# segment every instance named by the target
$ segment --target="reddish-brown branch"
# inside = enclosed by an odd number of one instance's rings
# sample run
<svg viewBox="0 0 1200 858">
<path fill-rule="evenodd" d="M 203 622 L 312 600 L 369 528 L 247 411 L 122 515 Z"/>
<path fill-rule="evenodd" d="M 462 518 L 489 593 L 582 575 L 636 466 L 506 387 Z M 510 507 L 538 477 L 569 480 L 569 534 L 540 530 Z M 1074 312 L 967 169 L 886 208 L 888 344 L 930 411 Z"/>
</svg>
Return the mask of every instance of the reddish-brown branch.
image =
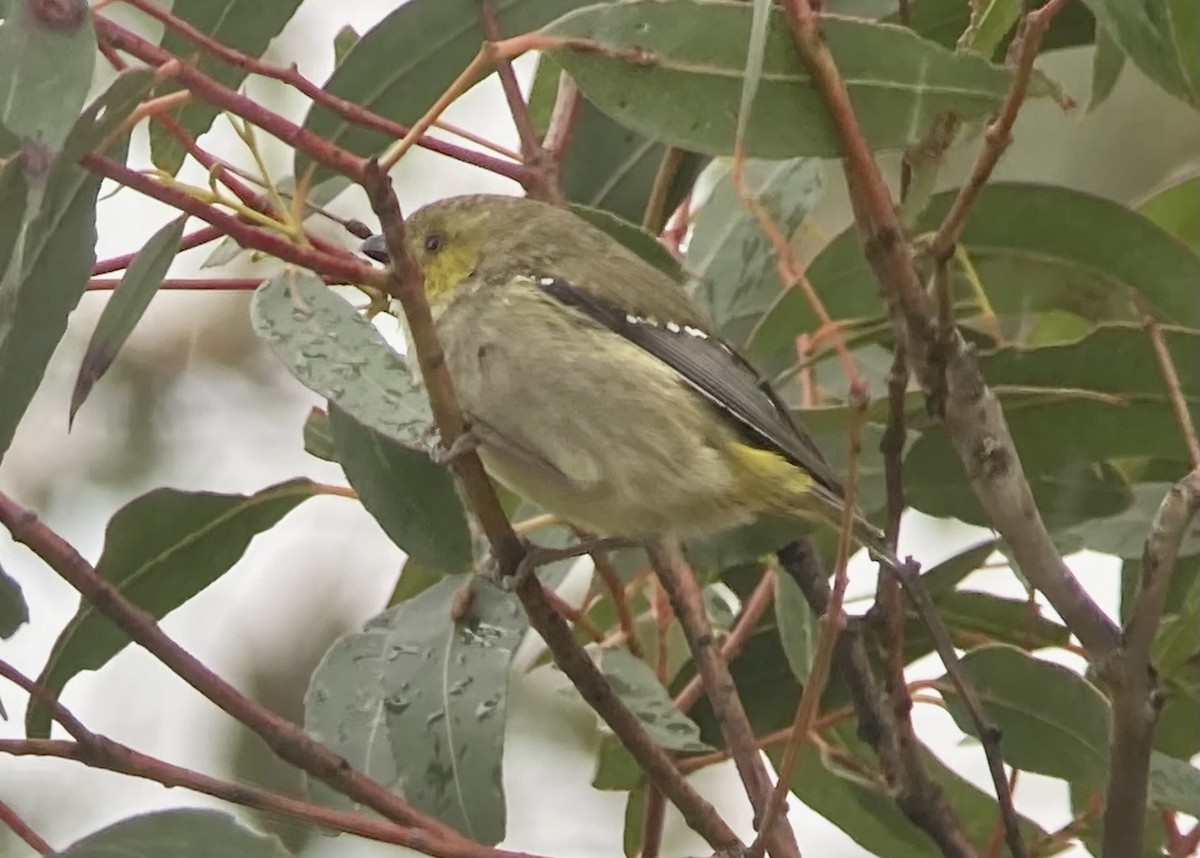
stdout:
<svg viewBox="0 0 1200 858">
<path fill-rule="evenodd" d="M 245 247 L 250 247 L 345 283 L 376 284 L 381 280 L 381 271 L 345 252 L 338 255 L 295 244 L 282 236 L 245 223 L 239 219 L 199 200 L 180 189 L 164 185 L 103 155 L 88 154 L 80 161 L 87 169 L 207 222 Z"/>
<path fill-rule="evenodd" d="M 774 858 L 800 855 L 793 832 L 788 825 L 775 826 L 768 823 L 767 807 L 771 794 L 771 784 L 768 772 L 757 747 L 755 737 L 727 664 L 719 650 L 704 607 L 702 593 L 694 573 L 688 564 L 676 539 L 660 537 L 646 544 L 649 558 L 666 592 L 686 638 L 700 677 L 725 742 L 732 752 L 737 770 L 761 827 L 759 840 Z"/>
<path fill-rule="evenodd" d="M 180 252 L 195 248 L 221 238 L 223 234 L 221 230 L 213 226 L 206 226 L 182 237 L 180 244 Z M 98 261 L 93 267 L 92 272 L 93 277 L 126 269 L 140 251 L 136 251 L 107 259 Z"/>
<path fill-rule="evenodd" d="M 638 658 L 642 658 L 642 650 L 624 588 L 621 583 L 618 573 L 607 551 L 599 550 L 591 552 L 596 574 L 612 601 L 618 620 L 618 624 L 625 641 L 625 645 L 631 654 Z"/>
<path fill-rule="evenodd" d="M 55 854 L 55 850 L 29 826 L 11 806 L 0 800 L 0 824 L 9 828 L 15 835 L 39 855 L 48 856 Z"/>
<path fill-rule="evenodd" d="M 102 736 L 94 735 L 91 742 L 52 740 L 0 740 L 0 753 L 16 756 L 50 757 L 75 761 L 88 766 L 153 781 L 168 787 L 180 787 L 239 805 L 296 819 L 330 830 L 355 835 L 378 842 L 404 846 L 438 858 L 539 858 L 530 854 L 496 849 L 461 839 L 451 840 L 440 838 L 428 832 L 355 813 L 328 808 L 244 783 L 226 781 L 149 756 Z"/>
<path fill-rule="evenodd" d="M 408 127 L 383 117 L 356 104 L 333 95 L 302 75 L 294 64 L 287 67 L 275 65 L 247 55 L 222 44 L 146 0 L 124 0 L 177 32 L 206 52 L 234 67 L 287 84 L 315 102 L 337 114 L 348 122 L 383 133 L 398 139 L 404 137 L 409 131 Z M 526 171 L 522 165 L 436 139 L 423 136 L 415 145 L 465 163 L 470 164 L 520 182 Z"/>
<path fill-rule="evenodd" d="M 1168 392 L 1168 396 L 1179 427 L 1181 436 L 1188 450 L 1193 468 L 1200 467 L 1200 440 L 1198 440 L 1189 405 L 1184 395 L 1172 357 L 1165 343 L 1160 325 L 1146 301 L 1141 295 L 1135 292 L 1132 298 L 1142 318 L 1143 327 L 1149 337 L 1154 354 Z"/>
<path fill-rule="evenodd" d="M 264 107 L 255 101 L 232 91 L 188 63 L 179 60 L 166 51 L 106 18 L 98 15 L 93 16 L 98 37 L 105 39 L 114 49 L 126 52 L 151 65 L 167 70 L 182 85 L 208 104 L 236 115 L 271 134 L 325 166 L 356 181 L 360 179 L 365 164 L 364 160 L 338 147 Z"/>
<path fill-rule="evenodd" d="M 104 578 L 70 545 L 38 519 L 34 513 L 0 493 L 0 520 L 15 540 L 29 547 L 69 584 L 128 635 L 209 700 L 256 733 L 280 757 L 396 823 L 422 829 L 444 839 L 460 842 L 464 839 L 440 821 L 421 812 L 354 769 L 344 759 L 328 750 L 297 726 L 242 695 L 164 633 L 151 615 L 128 602 L 120 591 Z"/>
<path fill-rule="evenodd" d="M 1173 858 L 1186 858 L 1195 854 L 1200 847 L 1200 823 L 1196 823 L 1187 834 L 1182 834 L 1178 843 L 1177 848 L 1170 853 Z"/>
<path fill-rule="evenodd" d="M 171 278 L 163 281 L 159 287 L 159 291 L 254 291 L 263 282 L 263 278 Z M 93 278 L 88 281 L 86 291 L 112 291 L 121 281 L 115 278 Z"/>
<path fill-rule="evenodd" d="M 1052 19 L 1069 0 L 1049 0 L 1043 6 L 1025 15 L 1013 43 L 1017 50 L 1013 72 L 1013 79 L 995 118 L 987 127 L 982 148 L 968 179 L 961 187 L 950 209 L 944 218 L 929 246 L 930 254 L 936 262 L 944 262 L 952 256 L 968 216 L 982 190 L 1011 141 L 1011 132 L 1026 97 L 1033 72 L 1033 66 L 1043 37 Z"/>
</svg>

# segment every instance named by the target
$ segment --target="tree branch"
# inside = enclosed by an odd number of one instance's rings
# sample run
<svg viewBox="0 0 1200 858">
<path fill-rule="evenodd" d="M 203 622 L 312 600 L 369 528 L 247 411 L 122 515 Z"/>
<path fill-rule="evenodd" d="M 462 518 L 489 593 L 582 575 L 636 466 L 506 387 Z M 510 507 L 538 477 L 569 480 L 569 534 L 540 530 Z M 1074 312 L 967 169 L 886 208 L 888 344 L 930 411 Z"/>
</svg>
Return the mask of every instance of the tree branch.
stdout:
<svg viewBox="0 0 1200 858">
<path fill-rule="evenodd" d="M 1154 731 L 1163 701 L 1150 659 L 1152 645 L 1164 610 L 1169 581 L 1180 544 L 1200 508 L 1200 468 L 1195 469 L 1173 486 L 1164 499 L 1152 522 L 1143 552 L 1140 585 L 1124 634 L 1124 645 L 1102 667 L 1101 674 L 1110 689 L 1113 720 L 1102 848 L 1102 858 L 1119 858 L 1137 853 L 1142 848 L 1150 763 Z"/>
<path fill-rule="evenodd" d="M 0 800 L 0 823 L 6 826 L 21 840 L 40 856 L 52 856 L 56 851 L 29 826 L 11 806 Z"/>
<path fill-rule="evenodd" d="M 704 608 L 702 593 L 678 541 L 669 537 L 661 537 L 647 543 L 647 553 L 683 630 L 705 690 L 726 743 L 732 753 L 737 770 L 756 815 L 756 824 L 769 825 L 769 820 L 764 816 L 771 793 L 771 782 L 747 716 L 726 662 L 722 656 Z M 785 825 L 765 827 L 761 835 L 774 858 L 800 855 L 791 827 Z"/>
<path fill-rule="evenodd" d="M 7 527 L 14 540 L 27 546 L 126 634 L 214 704 L 259 735 L 280 758 L 300 768 L 337 790 L 399 824 L 423 829 L 447 840 L 462 841 L 462 836 L 431 816 L 424 814 L 350 766 L 346 760 L 328 750 L 300 728 L 241 694 L 160 630 L 153 616 L 130 603 L 116 587 L 99 575 L 79 553 L 33 514 L 0 492 L 0 523 Z"/>
</svg>

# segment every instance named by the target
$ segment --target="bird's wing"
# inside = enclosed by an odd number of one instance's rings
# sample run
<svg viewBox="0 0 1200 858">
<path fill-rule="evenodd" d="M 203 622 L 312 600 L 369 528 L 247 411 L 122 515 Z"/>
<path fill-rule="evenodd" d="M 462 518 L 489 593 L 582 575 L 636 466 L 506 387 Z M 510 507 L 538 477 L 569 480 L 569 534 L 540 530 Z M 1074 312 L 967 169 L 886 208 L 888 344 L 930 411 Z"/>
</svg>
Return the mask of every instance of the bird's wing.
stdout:
<svg viewBox="0 0 1200 858">
<path fill-rule="evenodd" d="M 817 483 L 840 499 L 844 493 L 841 485 L 829 464 L 806 431 L 800 427 L 765 378 L 731 346 L 719 338 L 693 326 L 628 314 L 605 300 L 560 278 L 535 276 L 539 288 L 554 299 L 581 312 L 604 327 L 623 337 L 674 369 L 686 383 L 734 422 L 751 442 L 779 453 L 813 476 Z"/>
</svg>

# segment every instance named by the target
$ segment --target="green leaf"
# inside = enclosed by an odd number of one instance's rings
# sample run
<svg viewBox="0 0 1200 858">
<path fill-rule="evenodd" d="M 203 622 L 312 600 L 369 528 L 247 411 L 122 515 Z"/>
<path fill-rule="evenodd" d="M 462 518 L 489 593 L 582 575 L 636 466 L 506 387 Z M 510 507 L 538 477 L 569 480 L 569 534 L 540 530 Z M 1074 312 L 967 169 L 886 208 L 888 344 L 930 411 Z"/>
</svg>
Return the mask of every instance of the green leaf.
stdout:
<svg viewBox="0 0 1200 858">
<path fill-rule="evenodd" d="M 336 457 L 363 504 L 395 544 L 425 567 L 443 574 L 454 574 L 469 571 L 472 565 L 472 546 L 465 513 L 449 471 L 431 460 L 426 453 L 415 451 L 364 425 L 334 404 L 329 404 L 329 423 Z"/>
<path fill-rule="evenodd" d="M 655 237 L 638 226 L 607 211 L 579 205 L 572 205 L 571 210 L 580 217 L 606 233 L 647 262 L 678 281 L 684 277 L 679 261 Z"/>
<path fill-rule="evenodd" d="M 899 810 L 894 796 L 883 784 L 867 780 L 848 767 L 838 765 L 836 757 L 822 755 L 810 741 L 802 748 L 789 785 L 794 795 L 803 803 L 826 818 L 862 847 L 880 858 L 938 858 L 944 853 Z M 991 837 L 998 818 L 998 804 L 990 793 L 979 789 L 946 766 L 922 745 L 917 749 L 924 769 L 943 790 L 970 843 L 986 843 Z M 870 771 L 879 768 L 874 754 L 853 735 L 853 725 L 840 725 L 821 733 L 831 750 L 858 760 Z M 1045 837 L 1047 833 L 1029 820 L 1019 816 L 1019 826 L 1026 844 Z M 774 764 L 779 766 L 781 750 L 773 747 L 767 751 Z"/>
<path fill-rule="evenodd" d="M 324 410 L 317 407 L 312 407 L 303 427 L 303 439 L 305 451 L 317 458 L 331 462 L 337 461 L 332 438 L 328 413 Z"/>
<path fill-rule="evenodd" d="M 1138 206 L 1138 212 L 1161 227 L 1195 252 L 1200 253 L 1200 176 L 1194 175 L 1168 186 L 1148 198 Z"/>
<path fill-rule="evenodd" d="M 280 359 L 302 384 L 333 402 L 358 421 L 416 450 L 428 450 L 428 437 L 434 424 L 424 390 L 401 356 L 394 352 L 374 326 L 311 272 L 287 270 L 265 281 L 256 291 L 251 306 L 251 320 L 257 334 L 270 345 Z"/>
<path fill-rule="evenodd" d="M 1072 670 L 1034 657 L 1014 647 L 999 645 L 970 650 L 961 659 L 962 667 L 978 694 L 988 719 L 1002 730 L 1004 761 L 1017 768 L 1086 785 L 1102 787 L 1107 769 L 1109 720 L 1108 704 L 1100 690 Z M 974 736 L 974 727 L 958 694 L 953 691 L 947 676 L 940 681 L 948 710 L 961 731 Z M 1037 689 L 1054 689 L 1054 694 L 1038 693 Z"/>
<path fill-rule="evenodd" d="M 922 573 L 922 578 L 928 593 L 935 601 L 944 595 L 952 592 L 957 585 L 970 574 L 980 568 L 987 559 L 995 552 L 997 544 L 996 540 L 990 539 L 985 542 L 966 549 Z"/>
<path fill-rule="evenodd" d="M 1123 558 L 1141 558 L 1152 520 L 1171 485 L 1166 483 L 1139 483 L 1131 486 L 1134 503 L 1117 515 L 1085 522 L 1056 534 L 1056 542 L 1070 550 L 1078 550 L 1082 548 Z M 1200 521 L 1194 519 L 1181 544 L 1178 556 L 1184 557 L 1200 553 Z"/>
<path fill-rule="evenodd" d="M 190 492 L 161 488 L 138 497 L 117 511 L 107 525 L 104 548 L 95 570 L 130 602 L 159 619 L 212 584 L 236 564 L 254 537 L 272 527 L 300 503 L 318 493 L 317 485 L 306 479 L 296 479 L 266 488 L 252 495 Z M 129 643 L 128 636 L 90 602 L 82 600 L 74 616 L 57 638 L 38 683 L 55 695 L 80 671 L 99 669 Z M 44 708 L 31 703 L 26 720 L 26 732 L 32 739 L 49 735 L 50 717 Z"/>
<path fill-rule="evenodd" d="M 657 678 L 652 668 L 621 646 L 594 652 L 594 659 L 614 691 L 638 719 L 651 738 L 663 749 L 682 752 L 701 752 L 713 750 L 710 746 L 701 741 L 699 727 L 675 707 L 672 698 Z"/>
<path fill-rule="evenodd" d="M 120 349 L 148 307 L 179 250 L 184 226 L 187 219 L 186 215 L 167 223 L 155 233 L 132 261 L 106 303 L 84 354 L 71 399 L 68 423 L 73 423 L 75 415 L 95 384 L 110 367 Z"/>
<path fill-rule="evenodd" d="M 1096 110 L 1112 93 L 1125 66 L 1126 56 L 1105 27 L 1098 26 L 1096 37 L 1096 46 L 1093 62 L 1092 85 L 1087 108 L 1088 112 Z"/>
<path fill-rule="evenodd" d="M 397 6 L 354 45 L 323 87 L 329 95 L 359 104 L 366 109 L 406 125 L 414 124 L 470 63 L 480 49 L 483 38 L 479 23 L 479 8 L 476 0 L 412 0 Z M 351 124 L 321 104 L 313 104 L 303 123 L 305 129 L 363 158 L 382 151 L 392 141 L 386 134 Z M 532 31 L 578 5 L 583 0 L 497 0 L 493 4 L 502 35 L 513 36 Z M 313 161 L 297 149 L 293 173 L 302 177 Z M 332 175 L 327 168 L 317 167 L 316 180 Z"/>
<path fill-rule="evenodd" d="M 1060 623 L 1043 616 L 1038 610 L 1031 610 L 1027 600 L 1003 598 L 994 594 L 970 591 L 956 591 L 940 596 L 936 601 L 938 614 L 956 645 L 962 647 L 976 646 L 983 642 L 990 644 L 1003 643 L 1026 649 L 1037 649 L 1066 646 L 1070 638 L 1070 631 Z M 923 622 L 913 609 L 908 609 L 904 645 L 904 663 L 910 663 L 934 650 L 933 642 Z"/>
<path fill-rule="evenodd" d="M 361 38 L 360 34 L 351 26 L 347 24 L 342 27 L 335 35 L 333 41 L 335 60 L 335 67 L 343 62 L 346 56 L 349 52 L 358 42 Z"/>
<path fill-rule="evenodd" d="M 342 637 L 327 653 L 313 675 L 305 700 L 305 728 L 365 774 L 474 840 L 491 846 L 504 838 L 505 800 L 500 778 L 509 671 L 512 655 L 527 626 L 517 598 L 480 578 L 448 578 L 369 621 L 362 631 Z M 347 808 L 350 800 L 316 783 L 310 787 L 324 803 Z"/>
<path fill-rule="evenodd" d="M 580 104 L 575 126 L 560 169 L 560 181 L 565 197 L 575 204 L 609 212 L 628 221 L 641 224 L 652 188 L 668 147 L 620 124 L 584 98 Z M 692 153 L 683 153 L 664 198 L 662 210 L 668 215 L 681 203 L 708 161 L 706 157 Z"/>
<path fill-rule="evenodd" d="M 1018 20 L 1023 10 L 1021 0 L 987 0 L 973 8 L 969 25 L 957 42 L 960 49 L 968 50 L 985 58 L 990 58 L 995 55 L 997 48 Z"/>
<path fill-rule="evenodd" d="M 28 190 L 25 179 L 23 158 L 13 157 L 0 166 L 0 283 L 8 270 L 13 254 L 16 249 L 25 217 Z"/>
<path fill-rule="evenodd" d="M 77 166 L 75 161 L 105 138 L 137 104 L 153 77 L 151 69 L 120 75 L 107 91 L 85 109 L 63 144 L 63 150 L 48 172 L 30 177 L 30 164 L 20 164 L 31 184 L 31 195 L 40 198 L 40 203 L 27 202 L 27 223 L 22 245 L 13 255 L 6 272 L 0 272 L 0 459 L 7 451 L 17 427 L 41 381 L 50 358 L 66 330 L 68 318 L 84 292 L 94 260 L 96 203 L 102 178 Z M 106 154 L 123 162 L 128 138 L 126 134 L 111 144 Z"/>
<path fill-rule="evenodd" d="M 1144 0 L 1134 3 L 1123 0 L 1083 0 L 1101 25 L 1139 69 L 1166 92 L 1193 105 L 1200 103 L 1200 75 L 1196 63 L 1196 4 L 1191 0 Z"/>
<path fill-rule="evenodd" d="M 806 681 L 810 673 L 817 639 L 819 618 L 814 616 L 797 583 L 788 575 L 780 573 L 775 576 L 774 609 L 775 617 L 782 645 L 789 665 L 797 680 L 802 683 Z"/>
<path fill-rule="evenodd" d="M 697 216 L 687 252 L 686 268 L 699 282 L 694 296 L 708 307 L 723 337 L 741 345 L 769 307 L 779 300 L 784 289 L 777 272 L 775 248 L 755 216 L 740 199 L 730 171 L 718 183 Z M 824 192 L 824 165 L 819 159 L 799 158 L 780 161 L 747 160 L 742 170 L 746 190 L 757 200 L 785 239 L 790 240 Z"/>
<path fill-rule="evenodd" d="M 601 50 L 566 46 L 551 52 L 595 104 L 623 124 L 651 138 L 689 150 L 714 155 L 733 153 L 753 8 L 741 2 L 678 0 L 626 3 L 594 5 L 565 16 L 545 29 L 547 36 L 596 40 Z M 951 112 L 966 120 L 993 114 L 1008 87 L 1009 73 L 973 55 L 956 55 L 905 30 L 868 21 L 827 15 L 821 18 L 822 33 L 845 80 L 869 145 L 875 150 L 904 148 L 923 139 L 937 117 Z M 781 10 L 773 13 L 764 52 L 762 79 L 746 134 L 746 155 L 774 159 L 798 156 L 839 157 L 843 148 L 822 99 L 796 51 Z"/>
<path fill-rule="evenodd" d="M 968 32 L 973 7 L 980 4 L 963 3 L 958 0 L 912 0 L 909 5 L 909 26 L 921 36 L 949 48 L 955 48 Z M 1065 5 L 1055 16 L 1041 43 L 1041 52 L 1092 44 L 1094 38 L 1094 18 L 1082 4 L 1074 3 Z M 993 59 L 1001 59 L 1015 29 L 1011 27 L 1007 33 L 1002 33 L 1000 45 L 989 56 Z M 892 2 L 884 5 L 888 14 L 883 19 L 884 23 L 899 24 L 899 15 Z M 985 32 L 990 41 L 993 24 L 990 20 Z"/>
<path fill-rule="evenodd" d="M 387 603 L 388 608 L 394 606 L 413 598 L 441 581 L 445 580 L 445 576 L 416 562 L 410 557 L 404 563 L 399 578 Z"/>
<path fill-rule="evenodd" d="M 997 314 L 1028 314 L 1056 308 L 1096 322 L 1130 318 L 1129 291 L 1138 291 L 1161 322 L 1200 329 L 1200 302 L 1194 300 L 1194 284 L 1200 280 L 1200 258 L 1161 228 L 1117 203 L 1067 188 L 1021 183 L 992 183 L 984 188 L 963 232 L 962 242 Z M 879 312 L 878 286 L 862 254 L 858 233 L 853 226 L 828 243 L 806 271 L 833 320 L 868 319 Z M 753 345 L 755 354 L 772 355 L 794 347 L 795 334 L 816 329 L 820 324 L 803 296 L 794 291 L 783 298 L 762 325 Z M 935 230 L 954 198 L 954 191 L 934 196 L 915 227 L 918 234 Z M 970 288 L 956 265 L 953 280 L 955 294 L 972 301 Z"/>
<path fill-rule="evenodd" d="M 623 850 L 626 858 L 636 858 L 641 852 L 644 833 L 646 810 L 646 796 L 647 790 L 644 783 L 640 783 L 629 791 L 627 796 L 623 830 Z"/>
<path fill-rule="evenodd" d="M 96 59 L 96 42 L 90 13 L 82 2 L 65 4 L 56 13 L 52 4 L 31 3 L 24 0 L 5 0 L 4 22 L 0 27 L 0 124 L 14 135 L 51 153 L 57 153 L 79 116 L 90 87 Z"/>
<path fill-rule="evenodd" d="M 300 0 L 272 0 L 266 4 L 259 0 L 209 0 L 205 2 L 180 3 L 172 8 L 172 14 L 223 46 L 257 58 L 265 53 L 270 43 L 283 29 L 300 5 Z M 173 28 L 166 28 L 161 44 L 164 49 L 193 63 L 201 71 L 228 89 L 238 90 L 248 75 L 246 70 L 216 59 Z M 150 125 L 151 158 L 155 166 L 173 175 L 177 173 L 186 156 L 184 146 L 156 123 Z M 220 110 L 194 97 L 173 113 L 174 117 L 193 137 L 198 138 L 209 130 Z"/>
<path fill-rule="evenodd" d="M 263 835 L 250 830 L 226 813 L 210 810 L 188 809 L 170 809 L 127 818 L 82 838 L 56 855 L 60 858 L 209 858 L 218 855 L 227 858 L 290 858 L 291 854 L 274 836 Z"/>
<path fill-rule="evenodd" d="M 1187 761 L 1181 760 L 1156 752 L 1151 753 L 1148 805 L 1155 809 L 1176 811 L 1192 817 L 1200 816 L 1200 771 Z"/>
<path fill-rule="evenodd" d="M 28 607 L 24 599 L 21 586 L 0 567 L 0 639 L 6 639 L 12 637 L 20 626 L 29 621 Z"/>
</svg>

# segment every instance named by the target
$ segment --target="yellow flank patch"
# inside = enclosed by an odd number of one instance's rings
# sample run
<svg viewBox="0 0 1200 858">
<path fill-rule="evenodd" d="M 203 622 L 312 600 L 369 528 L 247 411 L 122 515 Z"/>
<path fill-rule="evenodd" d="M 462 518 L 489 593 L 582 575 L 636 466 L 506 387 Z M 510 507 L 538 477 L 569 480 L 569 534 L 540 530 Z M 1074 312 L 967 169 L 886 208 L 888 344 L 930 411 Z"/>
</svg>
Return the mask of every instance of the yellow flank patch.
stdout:
<svg viewBox="0 0 1200 858">
<path fill-rule="evenodd" d="M 806 497 L 810 492 L 813 481 L 810 475 L 782 456 L 775 452 L 736 442 L 727 449 L 743 501 L 762 511 L 793 515 L 801 512 Z"/>
</svg>

